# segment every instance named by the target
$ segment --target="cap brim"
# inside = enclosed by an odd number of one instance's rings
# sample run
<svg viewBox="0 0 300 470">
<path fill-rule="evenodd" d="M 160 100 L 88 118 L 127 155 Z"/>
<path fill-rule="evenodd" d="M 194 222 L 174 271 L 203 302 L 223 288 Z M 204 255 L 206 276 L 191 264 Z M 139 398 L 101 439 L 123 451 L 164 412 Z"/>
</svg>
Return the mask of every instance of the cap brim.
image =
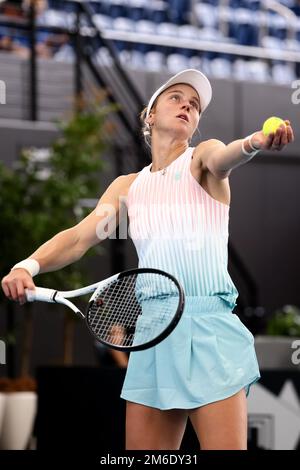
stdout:
<svg viewBox="0 0 300 470">
<path fill-rule="evenodd" d="M 172 77 L 154 93 L 150 99 L 148 104 L 146 117 L 148 117 L 151 109 L 155 101 L 160 94 L 168 88 L 176 84 L 182 83 L 187 84 L 193 87 L 199 95 L 201 108 L 201 115 L 209 104 L 211 100 L 212 96 L 212 90 L 211 85 L 207 77 L 201 72 L 195 69 L 188 69 L 178 73 Z"/>
</svg>

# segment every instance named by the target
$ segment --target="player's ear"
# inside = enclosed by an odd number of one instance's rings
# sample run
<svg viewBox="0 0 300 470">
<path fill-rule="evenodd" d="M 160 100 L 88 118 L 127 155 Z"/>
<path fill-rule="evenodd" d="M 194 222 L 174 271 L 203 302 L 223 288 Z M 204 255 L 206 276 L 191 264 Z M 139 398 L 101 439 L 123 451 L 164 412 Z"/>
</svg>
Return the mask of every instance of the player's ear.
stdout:
<svg viewBox="0 0 300 470">
<path fill-rule="evenodd" d="M 145 121 L 145 122 L 150 128 L 153 124 L 153 113 L 150 113 L 148 117 Z"/>
</svg>

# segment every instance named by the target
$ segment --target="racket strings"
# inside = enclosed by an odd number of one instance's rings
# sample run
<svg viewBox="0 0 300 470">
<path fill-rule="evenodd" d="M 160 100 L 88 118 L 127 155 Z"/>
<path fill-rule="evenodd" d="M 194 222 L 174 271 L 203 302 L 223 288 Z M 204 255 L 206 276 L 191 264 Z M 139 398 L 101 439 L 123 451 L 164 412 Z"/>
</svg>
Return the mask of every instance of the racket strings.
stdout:
<svg viewBox="0 0 300 470">
<path fill-rule="evenodd" d="M 87 314 L 87 321 L 90 327 L 99 339 L 109 344 L 128 347 L 148 342 L 159 335 L 170 323 L 177 309 L 179 294 L 176 284 L 169 278 L 161 274 L 147 272 L 145 273 L 131 274 L 117 279 L 97 293 L 90 309 Z"/>
</svg>

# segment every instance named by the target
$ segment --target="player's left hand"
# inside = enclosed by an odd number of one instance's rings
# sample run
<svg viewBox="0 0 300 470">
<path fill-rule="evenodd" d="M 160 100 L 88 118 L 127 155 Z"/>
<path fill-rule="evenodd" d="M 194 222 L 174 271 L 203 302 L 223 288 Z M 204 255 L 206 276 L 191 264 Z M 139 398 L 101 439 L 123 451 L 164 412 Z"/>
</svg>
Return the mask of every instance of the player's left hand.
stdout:
<svg viewBox="0 0 300 470">
<path fill-rule="evenodd" d="M 275 132 L 271 132 L 268 136 L 265 136 L 262 131 L 259 131 L 254 134 L 251 139 L 251 142 L 254 147 L 267 150 L 274 150 L 279 151 L 283 149 L 286 145 L 294 141 L 294 134 L 289 120 L 284 120 L 285 124 L 281 124 Z"/>
</svg>

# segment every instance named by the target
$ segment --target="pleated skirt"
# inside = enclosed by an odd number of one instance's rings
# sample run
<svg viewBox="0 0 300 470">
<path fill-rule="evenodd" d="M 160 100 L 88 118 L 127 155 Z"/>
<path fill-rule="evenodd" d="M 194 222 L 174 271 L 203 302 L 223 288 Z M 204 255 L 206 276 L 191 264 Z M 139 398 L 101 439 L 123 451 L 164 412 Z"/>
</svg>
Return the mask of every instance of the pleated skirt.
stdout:
<svg viewBox="0 0 300 470">
<path fill-rule="evenodd" d="M 170 409 L 193 409 L 232 396 L 245 387 L 247 397 L 251 386 L 260 376 L 254 345 L 254 337 L 240 320 L 237 315 L 232 313 L 232 305 L 219 296 L 199 297 L 186 297 L 184 312 L 178 324 L 171 334 L 159 344 L 147 350 L 131 353 L 121 395 L 123 399 L 163 410 Z"/>
</svg>

